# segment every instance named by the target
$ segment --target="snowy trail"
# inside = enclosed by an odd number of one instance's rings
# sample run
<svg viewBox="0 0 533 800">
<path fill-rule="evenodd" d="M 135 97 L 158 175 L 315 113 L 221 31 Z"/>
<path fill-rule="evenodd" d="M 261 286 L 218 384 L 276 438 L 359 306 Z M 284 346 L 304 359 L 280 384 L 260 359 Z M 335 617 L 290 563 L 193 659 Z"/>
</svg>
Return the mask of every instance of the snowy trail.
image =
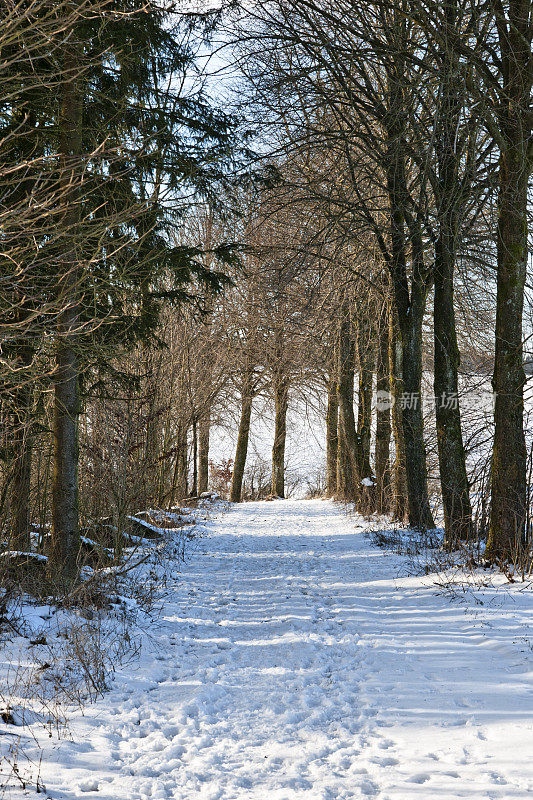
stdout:
<svg viewBox="0 0 533 800">
<path fill-rule="evenodd" d="M 73 741 L 63 741 L 46 752 L 42 775 L 50 797 L 59 800 L 87 797 L 109 800 L 193 800 L 349 800 L 360 798 L 522 799 L 533 793 L 532 653 L 529 645 L 519 645 L 531 612 L 504 613 L 496 606 L 480 608 L 478 616 L 437 594 L 422 578 L 398 578 L 402 559 L 373 547 L 363 534 L 364 522 L 347 518 L 332 503 L 321 501 L 278 501 L 237 506 L 209 525 L 211 534 L 195 541 L 166 601 L 164 613 L 151 632 L 152 640 L 132 674 L 118 672 L 112 692 L 71 723 Z"/>
</svg>

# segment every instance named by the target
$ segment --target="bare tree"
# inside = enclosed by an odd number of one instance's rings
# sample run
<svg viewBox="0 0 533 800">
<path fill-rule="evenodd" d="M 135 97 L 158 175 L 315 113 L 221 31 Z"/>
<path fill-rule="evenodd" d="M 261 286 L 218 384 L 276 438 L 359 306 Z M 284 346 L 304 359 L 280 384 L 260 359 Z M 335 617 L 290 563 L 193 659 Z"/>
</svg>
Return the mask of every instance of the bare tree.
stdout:
<svg viewBox="0 0 533 800">
<path fill-rule="evenodd" d="M 495 398 L 495 426 L 492 474 L 490 531 L 486 555 L 491 559 L 515 557 L 523 542 L 526 513 L 526 455 L 523 414 L 523 389 L 524 385 L 522 320 L 528 251 L 528 222 L 527 217 L 528 185 L 533 163 L 532 122 L 530 102 L 533 77 L 533 59 L 531 48 L 533 29 L 531 0 L 509 3 L 507 10 L 496 0 L 489 4 L 498 36 L 499 57 L 493 60 L 500 74 L 486 76 L 491 89 L 496 92 L 498 100 L 495 118 L 497 139 L 500 151 L 497 241 L 497 297 L 493 386 Z"/>
</svg>

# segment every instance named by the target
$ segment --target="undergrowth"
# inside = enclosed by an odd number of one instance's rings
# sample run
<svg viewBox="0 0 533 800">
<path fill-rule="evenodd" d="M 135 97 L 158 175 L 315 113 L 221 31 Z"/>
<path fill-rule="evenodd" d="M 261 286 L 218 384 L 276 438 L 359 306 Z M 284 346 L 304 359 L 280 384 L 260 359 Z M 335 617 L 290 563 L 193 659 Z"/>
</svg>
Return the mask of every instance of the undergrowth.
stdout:
<svg viewBox="0 0 533 800">
<path fill-rule="evenodd" d="M 441 590 L 450 595 L 461 595 L 473 589 L 520 582 L 527 586 L 532 582 L 531 569 L 531 559 L 527 560 L 521 555 L 513 561 L 494 565 L 484 559 L 484 543 L 481 539 L 459 544 L 457 548 L 451 551 L 444 547 L 444 531 L 440 529 L 421 531 L 410 528 L 391 526 L 393 527 L 371 530 L 368 534 L 374 545 L 405 557 L 404 568 L 409 575 L 429 575 L 433 584 Z M 506 579 L 503 583 L 497 578 L 502 576 Z"/>
<path fill-rule="evenodd" d="M 120 563 L 83 567 L 80 582 L 67 596 L 59 597 L 46 593 L 45 582 L 34 582 L 34 592 L 30 592 L 31 580 L 17 586 L 11 574 L 0 575 L 0 798 L 8 797 L 12 788 L 32 788 L 37 794 L 44 791 L 40 776 L 40 758 L 35 760 L 39 736 L 63 738 L 69 735 L 68 720 L 69 714 L 104 695 L 112 683 L 115 671 L 139 656 L 143 634 L 147 633 L 159 609 L 172 564 L 177 565 L 184 557 L 186 542 L 194 533 L 193 509 L 186 509 L 187 524 L 175 513 L 150 510 L 144 514 L 148 524 L 164 526 L 164 535 L 148 539 L 139 539 L 122 549 Z"/>
</svg>

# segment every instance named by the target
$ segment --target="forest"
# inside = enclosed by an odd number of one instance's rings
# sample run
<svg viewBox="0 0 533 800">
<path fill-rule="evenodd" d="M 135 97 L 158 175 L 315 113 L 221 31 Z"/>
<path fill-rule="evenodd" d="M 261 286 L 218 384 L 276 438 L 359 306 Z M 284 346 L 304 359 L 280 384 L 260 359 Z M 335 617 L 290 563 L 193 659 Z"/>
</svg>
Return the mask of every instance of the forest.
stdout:
<svg viewBox="0 0 533 800">
<path fill-rule="evenodd" d="M 96 645 L 95 620 L 130 614 L 133 601 L 146 612 L 179 563 L 186 574 L 189 547 L 208 547 L 209 531 L 234 525 L 244 550 L 221 532 L 212 547 L 228 548 L 239 565 L 259 516 L 311 543 L 316 514 L 344 531 L 348 559 L 356 525 L 393 559 L 432 552 L 426 575 L 446 566 L 469 581 L 519 583 L 527 596 L 533 563 L 533 452 L 531 224 L 533 21 L 532 0 L 265 0 L 260 3 L 145 0 L 6 0 L 1 4 L 0 51 L 0 631 L 3 667 L 22 662 L 12 638 L 40 643 L 27 609 L 47 606 L 64 620 L 91 620 L 72 657 L 91 701 L 109 691 L 107 675 L 131 649 L 128 633 Z M 172 782 L 128 797 L 320 799 L 381 796 L 375 776 L 365 784 L 271 783 L 216 784 L 204 795 L 192 776 L 180 795 Z M 0 693 L 2 722 L 16 725 L 14 684 L 7 680 Z M 2 758 L 19 789 L 40 781 L 20 777 L 13 747 Z M 532 790 L 525 777 L 514 794 L 454 794 L 446 788 L 442 797 L 522 797 Z M 343 550 L 337 541 L 316 545 L 326 561 Z M 226 593 L 223 559 L 209 591 Z M 394 579 L 392 561 L 382 580 Z M 390 798 L 415 797 L 389 790 Z M 84 653 L 91 638 L 91 665 Z"/>
</svg>

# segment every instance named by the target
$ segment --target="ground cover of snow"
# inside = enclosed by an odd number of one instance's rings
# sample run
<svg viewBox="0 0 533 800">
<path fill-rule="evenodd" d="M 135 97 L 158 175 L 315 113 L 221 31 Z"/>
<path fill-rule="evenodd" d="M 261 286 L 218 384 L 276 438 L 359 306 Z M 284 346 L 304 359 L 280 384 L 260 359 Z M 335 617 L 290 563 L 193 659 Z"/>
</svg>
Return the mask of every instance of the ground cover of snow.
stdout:
<svg viewBox="0 0 533 800">
<path fill-rule="evenodd" d="M 49 797 L 59 800 L 90 798 L 105 800 L 350 800 L 354 798 L 472 800 L 527 798 L 533 791 L 533 651 L 532 591 L 526 583 L 494 588 L 502 576 L 452 598 L 436 588 L 432 576 L 407 576 L 407 559 L 376 547 L 366 532 L 371 525 L 325 500 L 244 503 L 205 523 L 203 534 L 190 543 L 184 565 L 172 568 L 162 612 L 146 632 L 139 663 L 118 670 L 110 693 L 70 719 L 71 739 L 45 744 L 41 774 Z"/>
</svg>

